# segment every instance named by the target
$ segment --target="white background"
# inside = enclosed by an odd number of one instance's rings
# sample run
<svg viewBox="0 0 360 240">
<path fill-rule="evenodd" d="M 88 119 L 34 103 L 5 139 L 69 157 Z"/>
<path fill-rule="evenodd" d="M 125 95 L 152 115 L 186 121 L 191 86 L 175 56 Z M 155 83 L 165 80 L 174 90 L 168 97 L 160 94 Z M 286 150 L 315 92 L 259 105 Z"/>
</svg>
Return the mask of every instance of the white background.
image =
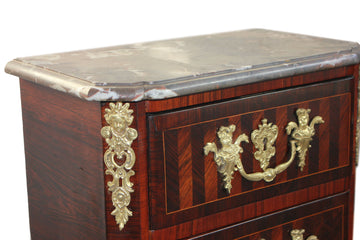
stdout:
<svg viewBox="0 0 360 240">
<path fill-rule="evenodd" d="M 186 1 L 100 1 L 65 0 L 59 1 L 40 1 L 0 0 L 0 68 L 4 68 L 6 63 L 14 58 L 19 57 L 66 51 L 180 37 L 252 28 L 265 28 L 353 41 L 360 42 L 360 4 L 357 0 L 327 1 L 318 0 L 308 1 L 207 1 L 201 0 Z M 27 199 L 20 99 L 18 79 L 0 71 L 0 91 L 1 117 L 0 132 L 1 136 L 0 155 L 0 240 L 30 239 L 28 219 Z M 360 218 L 360 200 L 358 195 L 355 217 L 355 239 L 360 239 Z M 360 193 L 359 180 L 356 193 Z"/>
</svg>

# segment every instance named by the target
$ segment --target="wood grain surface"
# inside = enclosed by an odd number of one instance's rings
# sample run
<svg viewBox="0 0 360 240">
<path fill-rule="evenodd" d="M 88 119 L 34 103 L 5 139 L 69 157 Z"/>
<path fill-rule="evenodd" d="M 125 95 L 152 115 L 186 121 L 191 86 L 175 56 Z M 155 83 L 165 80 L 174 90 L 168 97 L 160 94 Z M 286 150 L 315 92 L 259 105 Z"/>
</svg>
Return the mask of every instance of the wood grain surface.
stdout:
<svg viewBox="0 0 360 240">
<path fill-rule="evenodd" d="M 132 125 L 139 133 L 132 146 L 136 154 L 135 175 L 131 177 L 134 187 L 129 208 L 133 213 L 124 229 L 120 231 L 111 213 L 113 205 L 106 183 L 113 178 L 104 174 L 103 154 L 107 147 L 100 134 L 100 128 L 106 124 L 102 116 L 109 102 L 88 102 L 21 80 L 31 233 L 33 239 L 157 239 L 185 239 L 189 238 L 210 239 L 256 239 L 261 236 L 267 239 L 278 234 L 285 236 L 290 228 L 306 226 L 313 221 L 330 220 L 322 225 L 308 227 L 306 233 L 322 233 L 322 229 L 334 225 L 331 231 L 341 232 L 345 239 L 351 239 L 353 222 L 355 131 L 358 66 L 349 66 L 323 71 L 225 89 L 162 100 L 146 101 L 130 104 L 134 118 Z M 283 130 L 289 121 L 297 121 L 296 108 L 311 108 L 310 119 L 318 115 L 323 117 L 325 123 L 316 125 L 316 134 L 311 142 L 312 146 L 307 155 L 305 169 L 301 172 L 295 162 L 285 171 L 277 176 L 273 182 L 252 182 L 245 179 L 237 172 L 234 176 L 231 194 L 223 190 L 222 176 L 218 173 L 212 153 L 204 157 L 203 148 L 207 142 L 214 142 L 221 148 L 216 132 L 220 126 L 236 125 L 235 137 L 244 132 L 249 136 L 252 130 L 257 128 L 263 118 L 279 126 L 279 135 L 275 145 L 277 152 L 269 167 L 274 167 L 289 158 L 289 138 Z M 253 157 L 254 148 L 252 143 L 243 143 L 244 151 L 241 156 L 247 173 L 261 171 L 258 162 Z M 338 231 L 340 218 L 343 222 L 343 231 Z M 285 217 L 292 212 L 297 213 L 292 217 Z"/>
<path fill-rule="evenodd" d="M 305 231 L 303 235 L 305 239 L 311 235 L 316 235 L 320 239 L 334 239 L 341 240 L 348 239 L 348 235 L 345 230 L 348 226 L 348 222 L 346 216 L 348 213 L 348 207 L 347 202 L 349 194 L 348 192 L 309 203 L 303 204 L 298 207 L 288 209 L 283 211 L 235 225 L 223 230 L 215 231 L 191 239 L 202 239 L 207 240 L 226 239 L 249 240 L 257 240 L 261 239 L 270 240 L 276 240 L 291 239 L 291 231 L 295 229 L 304 229 Z M 264 229 L 259 231 L 259 228 Z"/>
<path fill-rule="evenodd" d="M 150 181 L 154 187 L 150 188 L 152 227 L 156 229 L 166 227 L 240 206 L 249 201 L 257 201 L 272 197 L 274 193 L 281 194 L 301 189 L 307 186 L 323 183 L 336 178 L 330 176 L 336 171 L 344 171 L 345 175 L 337 175 L 338 178 L 345 177 L 349 170 L 350 151 L 351 99 L 350 87 L 351 79 L 347 79 L 334 81 L 246 98 L 185 110 L 149 116 L 150 140 L 150 147 L 154 152 L 150 152 Z M 236 125 L 234 139 L 244 132 L 249 137 L 252 131 L 257 128 L 263 118 L 277 125 L 279 129 L 278 140 L 276 144 L 279 148 L 269 167 L 273 168 L 277 165 L 288 160 L 290 149 L 288 142 L 289 138 L 285 131 L 287 123 L 291 121 L 297 122 L 295 111 L 299 108 L 311 109 L 310 119 L 317 115 L 323 117 L 325 123 L 316 126 L 316 134 L 313 138 L 304 170 L 300 171 L 295 161 L 284 174 L 280 174 L 270 184 L 264 181 L 254 182 L 244 179 L 237 171 L 234 175 L 233 186 L 230 195 L 225 191 L 221 174 L 217 170 L 213 154 L 204 155 L 203 148 L 207 142 L 215 142 L 220 149 L 221 145 L 216 136 L 217 130 L 222 126 Z M 249 143 L 242 143 L 244 151 L 241 156 L 245 170 L 249 173 L 262 171 L 257 160 L 252 156 L 255 151 L 253 144 Z M 313 184 L 297 184 L 299 180 Z M 331 111 L 326 111 L 325 106 L 331 106 Z M 197 136 L 192 135 L 193 128 Z M 324 147 L 319 148 L 320 142 Z M 323 178 L 318 177 L 321 173 Z M 192 156 L 193 152 L 196 158 Z"/>
<path fill-rule="evenodd" d="M 27 81 L 21 80 L 22 111 L 23 116 L 28 194 L 31 235 L 32 240 L 55 239 L 94 239 L 101 240 L 106 239 L 106 230 L 105 209 L 102 146 L 102 140 L 99 134 L 101 127 L 101 103 L 84 101 L 57 91 L 34 84 Z"/>
</svg>

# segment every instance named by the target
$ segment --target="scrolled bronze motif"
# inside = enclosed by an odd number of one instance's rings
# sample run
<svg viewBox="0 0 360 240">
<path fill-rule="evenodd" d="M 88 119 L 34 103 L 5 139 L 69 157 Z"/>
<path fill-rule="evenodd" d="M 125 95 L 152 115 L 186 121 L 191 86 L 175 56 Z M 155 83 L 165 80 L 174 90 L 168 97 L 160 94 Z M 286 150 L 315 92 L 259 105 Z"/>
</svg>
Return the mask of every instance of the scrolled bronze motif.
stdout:
<svg viewBox="0 0 360 240">
<path fill-rule="evenodd" d="M 108 148 L 104 154 L 104 162 L 106 166 L 105 174 L 112 175 L 113 179 L 107 183 L 109 191 L 112 191 L 112 201 L 115 208 L 111 213 L 115 218 L 117 224 L 119 224 L 119 229 L 122 230 L 127 222 L 129 217 L 132 216 L 132 212 L 128 207 L 131 201 L 131 197 L 130 193 L 134 191 L 132 188 L 133 184 L 130 179 L 135 173 L 132 169 L 136 159 L 135 154 L 131 146 L 132 142 L 137 138 L 138 134 L 136 130 L 129 127 L 134 119 L 132 115 L 133 110 L 129 109 L 129 104 L 127 103 L 123 105 L 121 102 L 113 103 L 108 104 L 110 108 L 106 108 L 104 117 L 109 126 L 104 126 L 101 130 L 102 137 L 105 138 Z M 123 164 L 118 164 L 117 160 L 122 163 Z"/>
<path fill-rule="evenodd" d="M 232 186 L 231 182 L 233 178 L 233 174 L 238 168 L 241 164 L 240 155 L 243 151 L 243 149 L 240 145 L 242 141 L 249 142 L 248 138 L 245 134 L 241 134 L 233 144 L 233 133 L 236 129 L 235 125 L 231 125 L 227 127 L 222 126 L 217 133 L 218 136 L 222 145 L 222 148 L 218 150 L 216 145 L 214 142 L 205 144 L 204 151 L 205 155 L 208 155 L 209 151 L 214 153 L 214 159 L 216 163 L 218 168 L 218 172 L 224 176 L 223 180 L 225 184 L 225 188 L 230 194 Z"/>
<path fill-rule="evenodd" d="M 303 233 L 304 235 L 305 230 L 303 229 L 295 229 L 291 231 L 292 240 L 304 240 Z M 305 239 L 308 240 L 319 240 L 316 235 L 312 235 Z"/>
<path fill-rule="evenodd" d="M 296 111 L 298 118 L 299 125 L 294 122 L 289 122 L 286 128 L 287 134 L 292 136 L 295 140 L 296 146 L 296 150 L 299 156 L 299 163 L 298 165 L 302 172 L 305 165 L 305 160 L 307 151 L 311 147 L 310 143 L 312 140 L 312 138 L 315 134 L 315 130 L 314 125 L 317 124 L 324 123 L 322 117 L 318 116 L 314 117 L 309 126 L 309 113 L 312 111 L 309 109 L 305 109 L 301 108 Z"/>
<path fill-rule="evenodd" d="M 304 240 L 304 236 L 303 235 L 305 231 L 304 229 L 295 229 L 291 231 L 290 234 L 292 238 L 292 240 Z M 316 235 L 312 235 L 310 236 L 305 240 L 319 240 Z M 265 240 L 264 238 L 260 238 L 262 239 L 258 239 L 261 240 Z"/>
<path fill-rule="evenodd" d="M 272 124 L 273 123 L 267 123 L 267 119 L 265 118 L 266 119 L 262 119 L 262 123 L 263 124 L 259 125 L 259 129 L 255 130 L 251 133 L 251 139 L 254 145 L 257 150 L 254 154 L 255 159 L 259 161 L 260 163 L 260 167 L 265 171 L 267 168 L 269 164 L 270 160 L 275 154 L 276 150 L 274 146 L 273 145 L 275 142 L 277 138 L 278 134 L 278 128 L 277 126 Z"/>
<path fill-rule="evenodd" d="M 251 140 L 257 150 L 254 154 L 254 158 L 259 161 L 261 167 L 264 172 L 247 173 L 244 168 L 240 155 L 244 149 L 240 146 L 241 142 L 245 142 L 249 143 L 248 136 L 244 133 L 239 135 L 235 141 L 233 141 L 233 134 L 236 128 L 236 125 L 225 126 L 221 126 L 217 132 L 222 148 L 219 150 L 214 142 L 207 143 L 204 148 L 204 154 L 208 156 L 209 152 L 214 152 L 214 159 L 218 168 L 218 172 L 222 174 L 225 188 L 229 193 L 231 192 L 233 175 L 236 170 L 246 179 L 250 181 L 259 181 L 263 180 L 267 182 L 273 181 L 276 176 L 288 168 L 296 157 L 297 152 L 299 156 L 299 166 L 302 172 L 305 162 L 305 158 L 309 147 L 311 147 L 310 143 L 315 133 L 314 125 L 325 122 L 320 116 L 315 116 L 308 126 L 310 109 L 305 109 L 301 108 L 296 111 L 298 117 L 299 125 L 294 122 L 289 122 L 286 128 L 286 132 L 294 139 L 290 139 L 291 153 L 290 158 L 285 162 L 276 166 L 275 168 L 269 168 L 270 159 L 276 154 L 276 149 L 274 145 L 278 135 L 278 128 L 275 124 L 269 123 L 267 119 L 262 119 L 262 124 L 260 124 L 258 129 L 254 130 L 251 134 Z"/>
<path fill-rule="evenodd" d="M 273 168 L 265 168 L 264 172 L 247 173 L 244 168 L 241 160 L 240 155 L 243 151 L 243 147 L 240 147 L 240 143 L 244 141 L 249 143 L 247 134 L 241 134 L 233 144 L 233 133 L 236 129 L 235 125 L 231 125 L 227 127 L 221 126 L 217 134 L 219 138 L 222 145 L 222 149 L 218 150 L 216 145 L 214 142 L 205 144 L 204 151 L 205 155 L 208 155 L 209 151 L 214 152 L 214 159 L 218 167 L 218 172 L 224 176 L 223 181 L 224 181 L 225 189 L 230 193 L 232 187 L 231 183 L 233 176 L 234 171 L 239 171 L 241 175 L 245 178 L 250 181 L 259 181 L 264 180 L 267 182 L 272 182 L 276 175 L 284 171 L 290 165 L 294 158 L 296 153 L 295 146 L 295 142 L 291 141 L 292 148 L 292 152 L 291 157 L 288 161 Z M 269 154 L 271 155 L 274 151 L 270 151 Z M 273 129 L 268 130 L 273 132 Z"/>
</svg>

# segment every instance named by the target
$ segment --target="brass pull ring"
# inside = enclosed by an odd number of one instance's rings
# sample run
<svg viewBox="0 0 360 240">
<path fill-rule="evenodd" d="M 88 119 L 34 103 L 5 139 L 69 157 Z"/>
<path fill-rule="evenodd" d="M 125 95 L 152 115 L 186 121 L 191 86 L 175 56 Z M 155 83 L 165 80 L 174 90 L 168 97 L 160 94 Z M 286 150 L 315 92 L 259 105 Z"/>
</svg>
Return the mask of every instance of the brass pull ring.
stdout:
<svg viewBox="0 0 360 240">
<path fill-rule="evenodd" d="M 259 181 L 263 180 L 267 182 L 269 182 L 273 181 L 276 176 L 288 168 L 294 160 L 296 153 L 295 141 L 290 141 L 291 145 L 291 156 L 289 160 L 287 162 L 280 164 L 274 168 L 267 168 L 262 172 L 251 173 L 249 174 L 245 171 L 241 161 L 241 159 L 239 163 L 238 169 L 241 175 L 245 178 L 250 181 Z"/>
</svg>

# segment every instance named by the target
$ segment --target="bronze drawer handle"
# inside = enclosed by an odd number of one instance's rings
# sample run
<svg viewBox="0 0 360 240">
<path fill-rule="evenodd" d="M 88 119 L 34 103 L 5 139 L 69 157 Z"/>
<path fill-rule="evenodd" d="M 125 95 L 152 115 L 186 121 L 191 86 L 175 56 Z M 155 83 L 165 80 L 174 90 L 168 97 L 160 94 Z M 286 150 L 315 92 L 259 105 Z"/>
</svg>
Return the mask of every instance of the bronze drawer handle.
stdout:
<svg viewBox="0 0 360 240">
<path fill-rule="evenodd" d="M 303 229 L 295 229 L 291 231 L 292 240 L 304 240 L 303 233 L 306 231 Z M 312 235 L 310 236 L 305 240 L 319 240 L 316 235 Z M 263 238 L 259 239 L 262 240 L 266 240 Z"/>
<path fill-rule="evenodd" d="M 305 229 L 295 229 L 290 232 L 292 239 L 293 240 L 304 240 L 304 235 Z M 316 235 L 312 235 L 310 236 L 305 240 L 319 240 Z M 265 238 L 260 238 L 260 240 L 265 240 Z"/>
<path fill-rule="evenodd" d="M 108 148 L 104 154 L 104 162 L 106 166 L 105 174 L 112 175 L 113 180 L 107 182 L 108 188 L 112 193 L 112 201 L 115 208 L 111 213 L 115 218 L 116 222 L 119 226 L 120 231 L 123 229 L 128 220 L 129 216 L 132 216 L 132 212 L 128 208 L 131 201 L 130 193 L 134 191 L 132 188 L 133 184 L 130 179 L 135 173 L 132 169 L 136 159 L 135 153 L 131 147 L 132 142 L 136 139 L 138 135 L 137 130 L 129 127 L 133 120 L 133 115 L 132 117 L 133 110 L 129 109 L 129 104 L 127 103 L 123 105 L 121 102 L 113 103 L 108 104 L 110 108 L 106 108 L 104 117 L 109 126 L 104 126 L 101 130 L 102 137 L 105 138 Z M 123 159 L 123 162 L 120 166 L 116 161 L 116 159 Z M 121 180 L 121 186 L 120 183 L 120 178 Z"/>
<path fill-rule="evenodd" d="M 303 235 L 305 231 L 304 229 L 295 229 L 291 231 L 292 240 L 302 240 L 304 239 Z M 319 240 L 316 235 L 312 235 L 310 236 L 305 240 Z"/>
<path fill-rule="evenodd" d="M 286 162 L 279 165 L 274 168 L 268 168 L 270 159 L 275 156 L 276 150 L 274 144 L 278 135 L 278 127 L 271 123 L 267 123 L 267 119 L 262 119 L 262 123 L 259 127 L 251 133 L 251 139 L 257 151 L 254 153 L 254 157 L 260 162 L 260 166 L 264 172 L 246 173 L 241 160 L 240 155 L 244 149 L 240 146 L 241 142 L 245 142 L 249 143 L 248 136 L 243 133 L 233 142 L 233 132 L 237 129 L 235 125 L 226 126 L 221 126 L 217 134 L 222 145 L 222 149 L 217 149 L 216 143 L 212 142 L 207 143 L 204 148 L 204 154 L 208 156 L 209 152 L 214 152 L 214 159 L 218 168 L 218 172 L 222 174 L 225 189 L 230 193 L 232 187 L 231 183 L 234 171 L 239 171 L 243 177 L 250 181 L 259 181 L 264 180 L 270 183 L 280 173 L 287 169 L 293 161 L 297 152 L 300 160 L 298 165 L 302 171 L 305 164 L 305 158 L 309 147 L 311 147 L 310 143 L 315 133 L 314 124 L 324 123 L 322 117 L 318 116 L 314 117 L 309 126 L 309 114 L 311 110 L 301 108 L 296 111 L 298 117 L 299 125 L 294 122 L 289 122 L 286 128 L 287 134 L 292 136 L 293 140 L 290 140 L 291 148 L 291 156 Z"/>
</svg>

